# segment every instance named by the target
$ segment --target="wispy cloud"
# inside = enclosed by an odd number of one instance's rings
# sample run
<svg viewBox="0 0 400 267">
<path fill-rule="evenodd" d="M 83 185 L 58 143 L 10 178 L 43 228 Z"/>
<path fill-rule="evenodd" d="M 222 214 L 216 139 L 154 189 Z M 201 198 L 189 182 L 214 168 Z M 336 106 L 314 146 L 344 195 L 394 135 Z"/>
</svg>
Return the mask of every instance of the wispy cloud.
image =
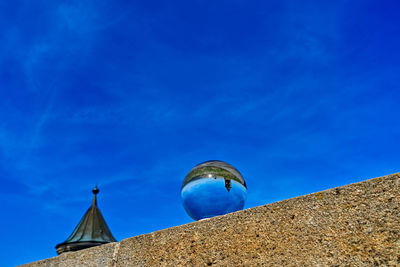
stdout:
<svg viewBox="0 0 400 267">
<path fill-rule="evenodd" d="M 60 20 L 60 25 L 65 25 L 66 28 L 72 32 L 85 35 L 99 31 L 105 30 L 119 23 L 128 17 L 131 12 L 130 8 L 124 9 L 118 13 L 110 13 L 109 9 L 111 5 L 106 1 L 101 2 L 95 1 L 71 1 L 67 4 L 60 4 L 58 7 L 58 12 Z"/>
<path fill-rule="evenodd" d="M 51 113 L 52 113 L 55 102 L 56 96 L 56 91 L 54 88 L 49 97 L 48 103 L 46 105 L 44 109 L 36 123 L 34 124 L 32 132 L 30 134 L 30 140 L 25 152 L 25 153 L 21 160 L 23 162 L 27 161 L 31 155 L 32 150 L 38 147 L 38 142 L 42 142 L 44 140 L 40 140 L 41 136 L 42 129 L 45 125 Z"/>
</svg>

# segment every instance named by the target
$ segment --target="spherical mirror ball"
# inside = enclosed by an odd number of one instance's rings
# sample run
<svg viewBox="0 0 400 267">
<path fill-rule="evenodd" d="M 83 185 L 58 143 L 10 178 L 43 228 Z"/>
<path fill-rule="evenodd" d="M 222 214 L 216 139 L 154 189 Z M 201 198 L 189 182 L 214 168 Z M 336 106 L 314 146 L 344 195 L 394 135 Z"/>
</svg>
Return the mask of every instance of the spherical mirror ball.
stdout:
<svg viewBox="0 0 400 267">
<path fill-rule="evenodd" d="M 213 160 L 201 163 L 194 167 L 187 175 L 183 182 L 181 190 L 181 195 L 184 207 L 189 216 L 195 220 L 221 215 L 243 209 L 247 196 L 247 186 L 242 176 L 238 170 L 231 165 L 222 161 Z"/>
</svg>

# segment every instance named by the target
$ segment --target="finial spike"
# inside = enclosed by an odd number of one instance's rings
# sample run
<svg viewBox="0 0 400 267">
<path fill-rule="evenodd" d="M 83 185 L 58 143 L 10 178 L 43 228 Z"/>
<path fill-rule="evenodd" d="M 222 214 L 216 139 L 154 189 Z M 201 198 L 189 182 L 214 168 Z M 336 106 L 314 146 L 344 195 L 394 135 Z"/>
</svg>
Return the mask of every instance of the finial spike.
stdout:
<svg viewBox="0 0 400 267">
<path fill-rule="evenodd" d="M 97 195 L 98 194 L 100 190 L 98 188 L 97 183 L 96 185 L 93 189 L 92 191 L 94 195 Z"/>
</svg>

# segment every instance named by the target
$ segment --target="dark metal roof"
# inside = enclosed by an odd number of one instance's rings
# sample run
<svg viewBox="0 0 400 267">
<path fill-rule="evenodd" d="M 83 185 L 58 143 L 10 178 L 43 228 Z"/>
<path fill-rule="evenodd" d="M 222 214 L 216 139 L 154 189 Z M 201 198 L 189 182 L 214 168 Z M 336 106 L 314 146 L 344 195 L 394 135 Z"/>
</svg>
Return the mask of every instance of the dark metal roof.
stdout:
<svg viewBox="0 0 400 267">
<path fill-rule="evenodd" d="M 104 219 L 100 211 L 97 206 L 97 195 L 99 192 L 97 185 L 92 191 L 94 195 L 91 207 L 88 209 L 73 232 L 68 238 L 65 242 L 61 243 L 56 246 L 57 252 L 59 254 L 69 251 L 74 251 L 86 248 L 103 244 L 117 241 L 113 236 Z"/>
</svg>

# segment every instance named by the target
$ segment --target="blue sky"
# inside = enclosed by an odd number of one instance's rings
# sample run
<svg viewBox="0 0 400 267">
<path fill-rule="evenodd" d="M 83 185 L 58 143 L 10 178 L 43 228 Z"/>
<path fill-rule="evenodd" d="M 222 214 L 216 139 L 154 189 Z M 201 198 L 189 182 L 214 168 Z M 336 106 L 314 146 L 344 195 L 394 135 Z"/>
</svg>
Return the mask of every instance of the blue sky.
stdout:
<svg viewBox="0 0 400 267">
<path fill-rule="evenodd" d="M 91 189 L 96 183 L 100 186 L 99 206 L 114 235 L 118 240 L 190 222 L 181 204 L 180 187 L 185 176 L 195 164 L 212 159 L 227 161 L 242 172 L 248 187 L 247 208 L 399 171 L 400 101 L 400 23 L 398 19 L 399 4 L 395 1 L 344 0 L 332 1 L 125 1 L 95 0 L 43 1 L 14 0 L 0 2 L 0 196 L 3 214 L 0 225 L 3 246 L 1 254 L 5 265 L 16 265 L 57 255 L 54 246 L 67 238 L 92 201 Z"/>
</svg>

